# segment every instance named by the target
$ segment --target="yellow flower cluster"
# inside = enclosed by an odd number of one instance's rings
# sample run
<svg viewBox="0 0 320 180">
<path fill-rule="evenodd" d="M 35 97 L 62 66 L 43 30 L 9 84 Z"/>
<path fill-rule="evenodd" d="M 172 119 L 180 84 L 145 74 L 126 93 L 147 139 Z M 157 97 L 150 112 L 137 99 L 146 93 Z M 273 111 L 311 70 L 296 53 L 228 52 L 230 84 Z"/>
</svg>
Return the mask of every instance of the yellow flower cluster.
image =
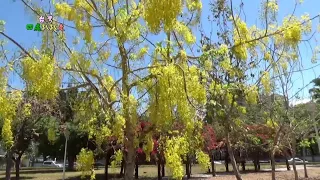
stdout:
<svg viewBox="0 0 320 180">
<path fill-rule="evenodd" d="M 172 0 L 168 1 L 160 0 L 145 0 L 144 4 L 145 2 L 144 18 L 151 32 L 155 33 L 159 33 L 161 29 L 161 26 L 163 23 L 165 31 L 168 31 L 173 29 L 176 24 L 177 19 L 176 21 L 177 16 L 181 13 L 183 5 L 183 4 L 182 0 Z"/>
<path fill-rule="evenodd" d="M 166 142 L 165 149 L 165 157 L 167 166 L 172 170 L 173 178 L 181 180 L 184 175 L 182 160 L 182 158 L 181 157 L 186 155 L 189 149 L 187 141 L 185 137 L 173 137 L 172 139 L 168 139 Z"/>
<path fill-rule="evenodd" d="M 235 46 L 233 50 L 235 55 L 237 59 L 243 60 L 247 60 L 247 48 L 248 48 L 250 44 L 246 43 L 245 42 L 251 39 L 248 28 L 245 22 L 240 19 L 241 18 L 236 18 L 234 23 L 233 34 L 234 44 Z"/>
<path fill-rule="evenodd" d="M 182 36 L 187 44 L 191 44 L 195 43 L 196 39 L 196 38 L 192 33 L 190 29 L 184 24 L 181 22 L 176 22 L 176 23 L 174 27 L 174 28 L 178 33 L 179 34 Z"/>
<path fill-rule="evenodd" d="M 120 115 L 116 115 L 115 122 L 113 126 L 112 127 L 112 132 L 113 132 L 112 134 L 117 137 L 119 138 L 120 142 L 122 141 L 124 134 L 123 135 L 123 130 L 125 127 L 125 119 L 124 117 Z"/>
<path fill-rule="evenodd" d="M 267 4 L 266 2 L 266 8 L 269 10 L 274 11 L 272 12 L 277 12 L 279 9 L 278 5 L 276 0 L 269 0 Z"/>
<path fill-rule="evenodd" d="M 261 77 L 261 82 L 263 86 L 266 93 L 269 94 L 270 94 L 271 90 L 270 81 L 270 76 L 269 72 L 265 71 L 265 73 L 264 71 Z"/>
<path fill-rule="evenodd" d="M 102 81 L 104 88 L 106 88 L 108 92 L 106 93 L 110 94 L 110 101 L 115 101 L 117 97 L 117 94 L 116 89 L 114 86 L 113 89 L 111 89 L 114 84 L 114 80 L 113 80 L 112 76 L 107 75 L 103 77 Z"/>
<path fill-rule="evenodd" d="M 97 129 L 95 129 L 95 133 L 94 134 L 95 138 L 95 142 L 96 142 L 98 148 L 100 148 L 100 146 L 101 146 L 104 141 L 105 143 L 105 141 L 108 136 L 109 138 L 111 134 L 111 130 L 106 126 L 108 125 L 103 125 L 101 128 Z"/>
<path fill-rule="evenodd" d="M 5 70 L 1 68 L 0 69 L 0 112 L 0 117 L 11 120 L 13 119 L 16 113 L 16 109 L 19 103 L 22 99 L 22 95 L 20 91 L 13 91 L 10 93 L 7 92 L 7 81 L 6 76 L 4 72 Z"/>
<path fill-rule="evenodd" d="M 137 59 L 142 59 L 148 52 L 149 48 L 147 47 L 142 47 L 137 54 Z"/>
<path fill-rule="evenodd" d="M 289 44 L 293 46 L 296 46 L 301 39 L 302 33 L 302 29 L 301 25 L 299 21 L 293 17 L 293 19 L 289 21 L 289 19 L 288 18 L 284 19 L 284 20 L 283 24 L 285 28 L 284 33 L 284 37 L 283 35 L 284 41 L 284 42 Z"/>
<path fill-rule="evenodd" d="M 7 92 L 7 81 L 6 77 L 5 70 L 4 68 L 0 68 L 0 119 L 4 120 L 3 121 L 2 123 L 3 123 L 1 135 L 2 135 L 2 139 L 1 139 L 7 149 L 11 148 L 14 142 L 13 141 L 13 135 L 11 127 L 12 120 L 15 116 L 16 113 L 16 109 L 19 103 L 20 103 L 22 99 L 22 95 L 20 91 L 14 91 L 10 93 Z"/>
<path fill-rule="evenodd" d="M 210 159 L 209 155 L 203 152 L 204 151 L 199 151 L 199 149 L 196 153 L 196 157 L 198 162 L 201 166 L 202 169 L 205 170 L 209 167 L 210 167 Z"/>
<path fill-rule="evenodd" d="M 253 85 L 251 86 L 250 86 L 245 89 L 246 99 L 249 104 L 256 104 L 257 102 L 258 94 L 258 90 L 257 86 Z"/>
<path fill-rule="evenodd" d="M 192 12 L 193 11 L 200 11 L 202 8 L 202 4 L 201 0 L 186 0 L 186 3 L 188 10 Z"/>
<path fill-rule="evenodd" d="M 197 68 L 193 66 L 189 68 L 187 66 L 171 64 L 167 66 L 158 68 L 151 69 L 151 73 L 157 77 L 157 84 L 155 89 L 151 93 L 151 101 L 150 108 L 151 118 L 159 127 L 164 126 L 171 127 L 172 123 L 171 121 L 163 121 L 163 119 L 173 119 L 172 109 L 177 109 L 177 110 L 182 121 L 186 124 L 189 122 L 191 122 L 195 115 L 194 108 L 190 104 L 189 100 L 195 105 L 200 105 L 206 103 L 206 92 L 204 87 L 199 81 L 199 77 L 200 73 Z M 154 82 L 152 80 L 151 84 Z"/>
<path fill-rule="evenodd" d="M 84 38 L 87 42 L 91 42 L 92 38 L 92 27 L 90 22 L 90 18 L 91 18 L 89 14 L 92 14 L 93 10 L 91 6 L 84 0 L 75 0 L 74 2 L 74 6 L 72 7 L 68 4 L 64 2 L 62 3 L 56 3 L 55 6 L 58 15 L 70 21 L 74 21 L 75 24 L 77 29 L 78 30 L 84 34 Z"/>
<path fill-rule="evenodd" d="M 283 42 L 281 43 L 286 44 L 289 46 L 293 48 L 296 48 L 301 40 L 303 35 L 303 33 L 310 33 L 312 28 L 312 23 L 308 14 L 303 14 L 305 15 L 302 15 L 300 20 L 299 21 L 298 17 L 293 16 L 289 16 L 285 18 L 284 18 L 282 26 L 279 30 L 283 31 L 283 38 L 278 39 L 278 41 Z"/>
<path fill-rule="evenodd" d="M 107 34 L 111 37 L 115 37 L 122 42 L 129 40 L 131 41 L 136 40 L 139 38 L 141 33 L 142 27 L 140 23 L 139 22 L 133 19 L 137 19 L 140 12 L 142 8 L 139 4 L 139 9 L 133 11 L 137 11 L 136 15 L 134 14 L 131 15 L 127 14 L 127 9 L 123 8 L 118 9 L 118 12 L 116 18 L 111 18 L 110 23 L 113 27 L 114 28 L 106 27 Z"/>
<path fill-rule="evenodd" d="M 77 170 L 81 171 L 82 172 L 81 177 L 84 178 L 86 176 L 91 175 L 91 169 L 93 168 L 94 160 L 94 156 L 92 151 L 88 150 L 83 148 L 77 156 Z"/>
<path fill-rule="evenodd" d="M 145 138 L 146 143 L 147 144 L 143 146 L 143 149 L 146 155 L 146 160 L 149 161 L 150 161 L 150 153 L 152 152 L 153 148 L 153 143 L 154 145 L 152 135 L 151 133 L 148 133 Z"/>
<path fill-rule="evenodd" d="M 6 118 L 3 123 L 2 131 L 1 136 L 2 134 L 2 141 L 4 144 L 6 149 L 10 149 L 12 146 L 14 142 L 13 141 L 13 134 L 11 128 L 11 120 Z"/>
<path fill-rule="evenodd" d="M 72 7 L 65 2 L 61 3 L 57 3 L 55 6 L 55 8 L 57 12 L 61 17 L 66 19 L 70 21 L 74 19 L 76 15 L 76 13 L 73 9 L 72 11 Z"/>
<path fill-rule="evenodd" d="M 23 112 L 22 112 L 24 116 L 29 117 L 31 114 L 31 109 L 32 105 L 29 103 L 27 103 L 23 105 Z"/>
<path fill-rule="evenodd" d="M 271 59 L 272 58 L 270 53 L 269 52 L 265 52 L 264 54 L 264 58 L 266 61 L 270 61 Z"/>
<path fill-rule="evenodd" d="M 52 99 L 56 97 L 58 93 L 58 89 L 60 85 L 60 75 L 56 68 L 55 67 L 55 62 L 54 60 L 51 56 L 43 54 L 45 55 L 40 55 L 41 60 L 37 61 L 34 60 L 29 57 L 25 58 L 22 62 L 23 74 L 23 78 L 26 80 L 28 87 L 31 91 L 35 93 L 40 97 L 44 99 Z"/>
<path fill-rule="evenodd" d="M 111 163 L 111 167 L 115 168 L 117 165 L 120 165 L 123 158 L 123 154 L 121 150 L 117 150 L 119 151 L 116 151 L 113 157 L 113 161 Z"/>
</svg>

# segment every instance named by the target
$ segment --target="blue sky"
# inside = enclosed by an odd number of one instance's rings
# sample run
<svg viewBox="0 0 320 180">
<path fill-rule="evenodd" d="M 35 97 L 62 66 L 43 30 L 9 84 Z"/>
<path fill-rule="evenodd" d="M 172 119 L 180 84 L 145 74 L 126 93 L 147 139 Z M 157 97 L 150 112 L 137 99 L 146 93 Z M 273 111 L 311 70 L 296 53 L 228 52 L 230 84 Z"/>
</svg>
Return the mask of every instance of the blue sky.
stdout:
<svg viewBox="0 0 320 180">
<path fill-rule="evenodd" d="M 0 20 L 6 21 L 5 30 L 6 34 L 12 37 L 24 47 L 29 48 L 33 46 L 39 46 L 39 42 L 41 42 L 41 34 L 33 31 L 27 31 L 25 27 L 28 23 L 36 24 L 36 20 L 24 6 L 23 3 L 18 0 L 1 0 L 0 7 Z M 296 73 L 294 76 L 295 82 L 291 94 L 293 94 L 306 85 L 314 78 L 320 75 L 319 71 L 320 67 L 315 64 L 311 64 L 311 59 L 312 53 L 309 47 L 303 44 L 300 47 L 303 70 L 304 69 L 312 68 L 310 70 L 306 70 L 301 73 Z M 244 10 L 247 24 L 250 26 L 256 24 L 259 26 L 261 25 L 256 23 L 259 22 L 259 17 L 260 1 L 256 0 L 243 0 L 244 6 Z M 319 14 L 320 0 L 306 0 L 303 4 L 298 6 L 296 10 L 296 15 L 301 15 L 307 12 L 312 17 Z M 279 11 L 278 18 L 281 19 L 286 16 L 291 14 L 296 0 L 279 0 Z M 210 13 L 208 2 L 210 0 L 203 0 L 203 12 L 202 18 L 203 22 L 207 22 L 207 18 Z M 308 86 L 299 94 L 302 99 L 309 98 L 308 89 L 313 86 Z M 10 42 L 7 47 L 10 52 L 13 52 L 19 49 L 12 44 Z M 10 81 L 14 84 L 18 85 L 22 83 L 13 77 Z M 208 30 L 211 28 L 209 23 L 203 23 L 203 29 Z M 75 35 L 71 30 L 67 29 L 67 35 L 71 36 Z M 234 7 L 236 7 L 240 0 L 234 0 Z M 318 24 L 320 21 L 318 19 L 314 20 L 314 24 Z M 46 0 L 41 1 L 37 0 L 45 5 Z M 310 44 L 314 45 L 315 41 Z M 318 67 L 311 68 L 311 67 L 316 66 Z"/>
</svg>

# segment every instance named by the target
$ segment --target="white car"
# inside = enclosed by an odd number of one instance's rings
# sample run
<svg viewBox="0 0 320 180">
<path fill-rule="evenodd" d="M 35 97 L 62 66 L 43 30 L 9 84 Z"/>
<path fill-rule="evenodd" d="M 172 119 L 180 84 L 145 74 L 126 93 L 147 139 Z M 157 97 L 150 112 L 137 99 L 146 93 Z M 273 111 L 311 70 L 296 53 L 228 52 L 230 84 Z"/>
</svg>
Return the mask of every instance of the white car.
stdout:
<svg viewBox="0 0 320 180">
<path fill-rule="evenodd" d="M 220 161 L 219 161 L 214 161 L 214 164 L 219 164 L 220 165 L 224 163 Z"/>
<path fill-rule="evenodd" d="M 303 163 L 303 160 L 298 158 L 294 158 L 296 163 Z M 291 164 L 293 162 L 293 158 L 292 158 L 288 160 Z M 307 163 L 309 162 L 305 160 L 305 163 Z"/>
<path fill-rule="evenodd" d="M 42 165 L 45 167 L 51 167 L 62 168 L 63 166 L 63 164 L 59 164 L 55 161 L 44 161 Z"/>
</svg>

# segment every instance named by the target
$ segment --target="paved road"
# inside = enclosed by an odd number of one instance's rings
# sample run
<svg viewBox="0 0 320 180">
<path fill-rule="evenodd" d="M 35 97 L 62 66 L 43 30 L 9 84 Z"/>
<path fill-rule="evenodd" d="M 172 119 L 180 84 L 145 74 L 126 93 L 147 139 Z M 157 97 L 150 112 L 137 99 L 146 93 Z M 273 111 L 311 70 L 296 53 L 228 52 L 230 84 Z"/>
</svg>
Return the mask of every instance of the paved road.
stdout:
<svg viewBox="0 0 320 180">
<path fill-rule="evenodd" d="M 205 179 L 210 178 L 213 176 L 210 174 L 191 174 L 192 178 L 201 179 Z M 287 171 L 287 168 L 276 168 L 276 172 L 283 172 Z M 296 165 L 297 170 L 302 170 L 304 169 L 303 165 Z M 319 167 L 320 166 L 312 165 L 307 165 L 307 167 L 308 169 L 313 168 Z M 271 172 L 271 169 L 262 169 L 261 171 L 267 172 Z M 292 164 L 291 166 L 290 164 L 291 168 L 291 172 L 293 169 Z M 163 178 L 166 180 L 170 178 L 168 177 Z M 217 175 L 220 176 L 226 176 L 224 175 Z"/>
<path fill-rule="evenodd" d="M 276 168 L 276 171 L 279 172 L 283 171 L 287 171 L 287 168 Z M 296 165 L 296 169 L 299 170 L 303 170 L 304 169 L 303 165 Z M 307 165 L 308 170 L 310 168 L 314 168 L 319 166 L 313 165 Z M 263 169 L 260 171 L 266 171 L 267 172 L 272 170 L 270 169 Z M 291 165 L 290 164 L 291 170 L 293 170 L 293 166 Z"/>
</svg>

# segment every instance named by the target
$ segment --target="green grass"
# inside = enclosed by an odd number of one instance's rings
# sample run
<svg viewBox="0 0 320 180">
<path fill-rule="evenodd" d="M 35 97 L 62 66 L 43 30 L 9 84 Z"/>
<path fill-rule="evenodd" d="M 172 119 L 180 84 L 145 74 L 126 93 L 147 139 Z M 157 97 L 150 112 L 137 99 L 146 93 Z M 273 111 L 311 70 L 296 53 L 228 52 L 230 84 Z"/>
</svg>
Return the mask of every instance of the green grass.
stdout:
<svg viewBox="0 0 320 180">
<path fill-rule="evenodd" d="M 21 168 L 20 175 L 21 179 L 44 180 L 58 180 L 62 179 L 62 169 L 36 168 Z M 157 177 L 157 166 L 153 165 L 140 165 L 139 168 L 139 179 L 152 179 Z M 66 180 L 73 180 L 80 179 L 81 172 L 66 172 Z M 207 169 L 203 169 L 198 165 L 192 165 L 192 174 L 202 174 L 207 173 Z M 109 173 L 111 177 L 117 177 L 120 171 L 120 168 L 109 168 Z M 95 171 L 97 175 L 97 180 L 104 179 L 104 168 L 99 169 Z M 225 168 L 224 165 L 216 165 L 216 171 L 219 173 L 225 172 Z M 247 171 L 254 171 L 254 167 L 249 164 L 245 166 Z M 261 164 L 261 169 L 270 169 L 270 164 Z M 3 169 L 0 173 L 0 179 L 5 179 L 5 173 Z M 171 172 L 166 167 L 166 176 L 171 176 Z M 287 166 L 281 164 L 276 166 L 278 168 L 282 168 Z M 13 169 L 12 174 L 12 179 L 15 179 L 15 173 Z M 232 171 L 232 167 L 230 163 L 229 170 Z M 241 166 L 240 169 L 241 171 Z"/>
</svg>

